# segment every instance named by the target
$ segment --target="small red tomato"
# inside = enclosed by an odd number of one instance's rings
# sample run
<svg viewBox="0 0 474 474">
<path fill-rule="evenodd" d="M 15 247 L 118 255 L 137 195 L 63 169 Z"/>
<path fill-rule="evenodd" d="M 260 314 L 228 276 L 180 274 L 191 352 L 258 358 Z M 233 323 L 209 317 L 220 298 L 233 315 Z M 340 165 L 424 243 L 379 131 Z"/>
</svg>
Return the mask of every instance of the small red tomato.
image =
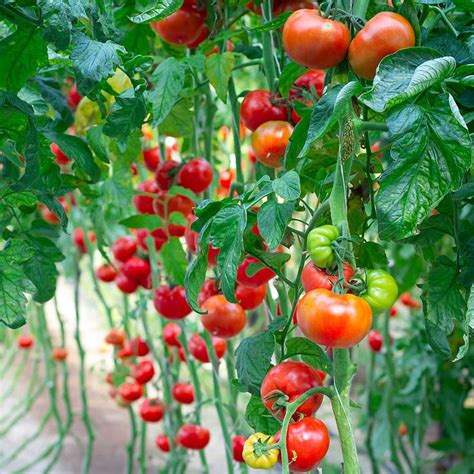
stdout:
<svg viewBox="0 0 474 474">
<path fill-rule="evenodd" d="M 282 165 L 282 158 L 284 157 L 286 149 L 289 143 L 290 137 L 293 131 L 293 127 L 288 121 L 273 121 L 265 122 L 256 129 L 252 135 L 252 146 L 258 161 L 271 168 L 280 168 Z"/>
<path fill-rule="evenodd" d="M 164 191 L 168 190 L 172 185 L 180 167 L 179 163 L 173 160 L 169 160 L 159 164 L 156 170 L 155 180 L 159 188 Z"/>
<path fill-rule="evenodd" d="M 87 249 L 85 240 L 84 231 L 81 227 L 74 229 L 72 236 L 73 241 L 76 246 L 82 255 L 87 253 Z M 95 232 L 89 231 L 87 235 L 90 242 L 92 245 L 96 240 Z"/>
<path fill-rule="evenodd" d="M 181 333 L 181 329 L 179 325 L 175 323 L 168 323 L 164 326 L 162 335 L 165 343 L 172 346 L 180 347 L 181 345 L 178 339 Z"/>
<path fill-rule="evenodd" d="M 252 268 L 247 272 L 248 267 L 251 265 L 259 265 L 262 267 L 263 264 L 256 258 L 251 256 L 247 256 L 238 268 L 237 277 L 237 282 L 241 285 L 246 287 L 253 288 L 259 287 L 267 283 L 277 275 L 269 268 L 264 266 L 261 268 L 256 271 Z M 251 276 L 247 274 L 251 272 Z"/>
<path fill-rule="evenodd" d="M 207 299 L 202 306 L 203 311 L 208 313 L 201 316 L 201 321 L 206 330 L 215 336 L 225 338 L 232 338 L 241 332 L 245 326 L 247 319 L 244 309 L 238 304 L 228 302 L 224 295 L 215 295 Z"/>
<path fill-rule="evenodd" d="M 399 435 L 401 436 L 405 436 L 407 433 L 407 427 L 405 423 L 402 423 L 399 428 Z"/>
<path fill-rule="evenodd" d="M 126 338 L 126 334 L 123 330 L 115 328 L 112 328 L 107 334 L 105 338 L 105 342 L 108 344 L 115 346 L 122 346 Z"/>
<path fill-rule="evenodd" d="M 412 296 L 409 292 L 405 292 L 400 295 L 400 302 L 406 306 L 412 308 L 416 309 L 421 307 L 421 303 L 419 301 L 412 297 Z"/>
<path fill-rule="evenodd" d="M 95 274 L 96 272 L 96 277 L 101 281 L 106 282 L 110 282 L 114 281 L 117 275 L 117 272 L 112 265 L 104 264 L 97 268 Z"/>
<path fill-rule="evenodd" d="M 220 250 L 219 248 L 215 248 L 211 245 L 213 244 L 209 244 L 208 251 L 208 265 L 211 266 L 216 266 L 217 264 L 217 258 L 220 252 Z"/>
<path fill-rule="evenodd" d="M 157 311 L 164 317 L 168 319 L 173 319 L 175 320 L 182 319 L 191 313 L 192 310 L 187 302 L 185 295 L 184 287 L 178 286 L 171 288 L 165 285 L 160 285 L 155 291 L 153 298 L 153 303 Z"/>
<path fill-rule="evenodd" d="M 224 170 L 220 172 L 219 183 L 224 189 L 230 189 L 231 185 L 235 180 L 236 173 L 235 169 L 232 168 L 228 170 Z"/>
<path fill-rule="evenodd" d="M 198 296 L 198 304 L 200 307 L 212 296 L 218 295 L 220 293 L 219 292 L 216 286 L 216 281 L 213 279 L 207 279 L 202 286 Z"/>
<path fill-rule="evenodd" d="M 122 293 L 129 294 L 133 293 L 137 290 L 138 286 L 137 282 L 128 278 L 125 274 L 121 273 L 116 277 L 115 282 L 117 286 Z"/>
<path fill-rule="evenodd" d="M 152 172 L 155 172 L 161 159 L 159 147 L 154 147 L 150 149 L 143 150 L 143 154 L 145 165 L 148 170 Z"/>
<path fill-rule="evenodd" d="M 180 194 L 169 197 L 167 191 L 160 191 L 157 193 L 157 197 L 153 204 L 153 208 L 158 215 L 163 218 L 168 219 L 171 213 L 178 212 L 182 214 L 186 217 L 192 212 L 194 205 L 193 201 L 189 198 L 185 196 Z"/>
<path fill-rule="evenodd" d="M 170 440 L 168 436 L 162 434 L 156 436 L 155 443 L 157 447 L 157 448 L 164 452 L 170 452 L 171 448 L 170 444 Z"/>
<path fill-rule="evenodd" d="M 150 275 L 151 269 L 149 262 L 137 256 L 131 256 L 122 266 L 122 271 L 125 276 L 131 280 L 139 282 L 145 279 Z"/>
<path fill-rule="evenodd" d="M 209 442 L 210 438 L 210 432 L 206 428 L 196 425 L 183 425 L 179 430 L 177 435 L 177 439 L 180 445 L 187 449 L 200 450 L 205 448 Z"/>
<path fill-rule="evenodd" d="M 253 288 L 245 287 L 241 285 L 237 285 L 235 293 L 236 298 L 244 310 L 251 310 L 256 308 L 263 302 L 265 298 L 267 293 L 267 289 L 266 284 Z"/>
<path fill-rule="evenodd" d="M 190 228 L 192 224 L 196 219 L 197 218 L 193 215 L 188 215 L 187 218 L 188 222 L 188 226 L 186 228 L 184 236 L 185 238 L 186 243 L 189 249 L 193 254 L 197 251 L 199 234 Z"/>
<path fill-rule="evenodd" d="M 57 347 L 52 349 L 52 359 L 56 361 L 63 361 L 67 358 L 68 354 L 68 350 L 65 348 L 61 347 Z"/>
<path fill-rule="evenodd" d="M 177 382 L 172 389 L 172 395 L 175 400 L 180 403 L 185 404 L 189 404 L 193 403 L 194 399 L 194 391 L 193 386 L 189 383 Z"/>
<path fill-rule="evenodd" d="M 140 336 L 136 336 L 138 337 L 133 338 L 129 341 L 133 354 L 134 355 L 138 357 L 142 357 L 148 354 L 150 351 L 149 347 L 145 340 Z"/>
<path fill-rule="evenodd" d="M 133 378 L 141 385 L 143 385 L 151 381 L 155 373 L 153 363 L 149 360 L 140 360 L 137 365 L 133 368 L 132 373 Z"/>
<path fill-rule="evenodd" d="M 383 337 L 380 332 L 376 329 L 374 329 L 369 332 L 368 337 L 368 342 L 370 349 L 374 352 L 379 352 L 381 349 L 383 345 Z"/>
<path fill-rule="evenodd" d="M 34 346 L 34 340 L 33 336 L 29 335 L 20 335 L 17 340 L 17 344 L 20 349 L 28 349 Z"/>
<path fill-rule="evenodd" d="M 50 146 L 50 149 L 53 154 L 56 157 L 55 160 L 59 165 L 65 165 L 69 164 L 70 158 L 66 156 L 57 144 L 52 143 Z"/>
<path fill-rule="evenodd" d="M 281 97 L 273 97 L 270 91 L 260 89 L 249 92 L 245 97 L 241 106 L 241 120 L 246 127 L 252 131 L 255 131 L 258 127 L 266 122 L 273 121 L 285 121 L 288 117 L 288 113 L 286 107 L 281 103 L 282 101 Z"/>
<path fill-rule="evenodd" d="M 255 164 L 257 160 L 257 158 L 254 150 L 251 146 L 248 151 L 248 156 L 250 161 Z"/>
<path fill-rule="evenodd" d="M 233 459 L 237 462 L 241 463 L 245 462 L 243 456 L 243 448 L 246 440 L 246 436 L 242 435 L 236 435 L 232 437 L 232 447 Z"/>
<path fill-rule="evenodd" d="M 144 392 L 144 389 L 142 385 L 136 382 L 126 382 L 121 384 L 119 388 L 119 394 L 122 399 L 130 402 L 135 401 L 142 397 Z"/>
<path fill-rule="evenodd" d="M 131 347 L 129 341 L 126 341 L 123 345 L 117 352 L 117 358 L 122 359 L 127 359 L 133 357 L 134 355 Z"/>
<path fill-rule="evenodd" d="M 398 314 L 398 309 L 394 306 L 393 305 L 390 309 L 390 317 L 396 317 Z"/>
<path fill-rule="evenodd" d="M 74 83 L 69 91 L 67 95 L 69 97 L 67 98 L 68 106 L 74 111 L 77 107 L 82 98 L 77 89 L 77 87 L 76 83 Z"/>
<path fill-rule="evenodd" d="M 134 255 L 137 250 L 137 245 L 135 241 L 132 237 L 126 236 L 122 236 L 117 239 L 111 246 L 112 252 L 116 260 L 121 262 L 125 262 Z"/>
<path fill-rule="evenodd" d="M 206 344 L 203 338 L 199 334 L 195 333 L 190 338 L 188 342 L 188 348 L 191 355 L 195 358 L 201 362 L 206 363 L 210 362 L 210 359 Z M 218 337 L 212 336 L 212 342 L 217 359 L 222 358 L 225 353 L 227 345 L 225 339 Z"/>
<path fill-rule="evenodd" d="M 155 214 L 153 204 L 154 200 L 152 196 L 140 194 L 136 194 L 138 195 L 134 195 L 133 200 L 135 206 L 138 212 L 142 214 Z M 156 194 L 159 189 L 157 183 L 153 179 L 149 179 L 143 182 L 142 182 L 137 185 L 137 191 L 139 192 L 151 194 Z"/>
<path fill-rule="evenodd" d="M 213 178 L 213 171 L 211 165 L 207 160 L 200 158 L 194 158 L 182 166 L 177 176 L 177 184 L 198 194 L 205 191 L 211 185 Z"/>
<path fill-rule="evenodd" d="M 157 398 L 151 399 L 145 398 L 140 407 L 140 415 L 142 419 L 146 422 L 156 422 L 160 421 L 163 417 L 165 412 L 165 407 L 163 403 Z"/>
</svg>

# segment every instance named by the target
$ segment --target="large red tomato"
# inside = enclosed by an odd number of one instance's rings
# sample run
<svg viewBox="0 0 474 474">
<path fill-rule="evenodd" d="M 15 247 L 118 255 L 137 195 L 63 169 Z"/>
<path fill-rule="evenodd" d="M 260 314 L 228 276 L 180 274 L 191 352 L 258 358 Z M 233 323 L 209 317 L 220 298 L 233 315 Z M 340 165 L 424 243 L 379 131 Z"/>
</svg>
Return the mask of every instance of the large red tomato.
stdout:
<svg viewBox="0 0 474 474">
<path fill-rule="evenodd" d="M 305 292 L 315 289 L 320 288 L 331 290 L 336 282 L 338 281 L 338 274 L 328 274 L 326 270 L 318 267 L 311 261 L 305 265 L 301 275 L 301 281 Z M 344 277 L 344 281 L 349 282 L 354 275 L 354 268 L 349 264 L 344 264 L 343 269 Z"/>
<path fill-rule="evenodd" d="M 168 319 L 173 319 L 175 320 L 182 319 L 191 313 L 191 309 L 187 302 L 185 295 L 184 287 L 178 286 L 171 288 L 165 285 L 160 285 L 155 291 L 153 298 L 153 303 L 157 311 L 164 317 Z"/>
<path fill-rule="evenodd" d="M 297 318 L 298 324 L 304 335 L 317 344 L 338 348 L 349 348 L 359 343 L 369 332 L 372 322 L 372 310 L 366 301 L 359 297 L 351 294 L 339 295 L 325 289 L 314 289 L 305 294 L 298 304 L 297 311 Z"/>
<path fill-rule="evenodd" d="M 163 417 L 165 412 L 165 407 L 163 403 L 159 399 L 155 398 L 156 399 L 151 399 L 145 398 L 143 401 L 140 408 L 140 415 L 142 419 L 146 422 L 156 422 L 160 421 Z"/>
<path fill-rule="evenodd" d="M 205 341 L 199 334 L 195 333 L 190 338 L 188 342 L 188 348 L 191 355 L 195 358 L 201 362 L 206 363 L 210 362 L 209 352 L 208 354 L 207 346 Z M 212 342 L 214 349 L 217 360 L 218 359 L 222 358 L 225 353 L 227 345 L 226 340 L 222 338 L 212 336 Z"/>
<path fill-rule="evenodd" d="M 209 442 L 210 438 L 210 432 L 206 428 L 196 425 L 183 425 L 179 430 L 177 436 L 177 442 L 186 449 L 200 450 L 205 448 Z"/>
<path fill-rule="evenodd" d="M 177 184 L 190 190 L 197 194 L 198 194 L 206 190 L 212 182 L 213 178 L 213 171 L 211 165 L 207 160 L 200 158 L 194 158 L 184 165 L 180 170 L 177 176 Z"/>
<path fill-rule="evenodd" d="M 299 421 L 289 424 L 286 439 L 288 458 L 291 463 L 290 466 L 292 472 L 305 472 L 312 471 L 322 460 L 325 456 L 329 448 L 330 440 L 329 432 L 326 426 L 321 420 L 309 417 L 305 417 Z M 279 430 L 275 435 L 275 441 L 279 442 L 282 433 Z"/>
<path fill-rule="evenodd" d="M 253 288 L 251 288 L 240 285 L 237 285 L 235 293 L 236 298 L 244 310 L 251 310 L 256 308 L 263 302 L 265 298 L 267 293 L 267 289 L 266 284 Z"/>
<path fill-rule="evenodd" d="M 289 404 L 311 388 L 322 386 L 322 381 L 317 370 L 303 362 L 295 361 L 286 361 L 275 366 L 268 372 L 263 381 L 261 387 L 261 397 L 266 408 L 276 416 L 283 419 L 286 411 L 285 406 L 282 402 L 286 400 Z M 296 412 L 296 415 L 312 416 L 320 407 L 323 398 L 322 394 L 315 394 L 302 403 Z M 275 391 L 281 392 L 282 396 L 281 401 L 276 395 Z"/>
<path fill-rule="evenodd" d="M 237 281 L 240 285 L 251 288 L 256 288 L 261 286 L 265 284 L 270 280 L 277 275 L 270 268 L 266 267 L 260 268 L 255 272 L 254 268 L 249 270 L 252 276 L 248 275 L 247 270 L 249 266 L 253 264 L 263 265 L 257 258 L 251 256 L 247 256 L 238 268 L 237 277 Z"/>
<path fill-rule="evenodd" d="M 283 121 L 268 121 L 259 126 L 252 135 L 252 146 L 258 161 L 271 168 L 278 168 L 283 165 L 281 161 L 285 154 L 293 128 L 289 122 Z"/>
<path fill-rule="evenodd" d="M 202 306 L 203 311 L 207 311 L 207 314 L 202 314 L 201 321 L 204 327 L 214 336 L 225 338 L 230 338 L 235 336 L 240 333 L 245 326 L 247 320 L 245 310 L 238 304 L 228 302 L 224 295 L 215 295 L 207 299 Z"/>
<path fill-rule="evenodd" d="M 282 98 L 277 96 L 272 96 L 270 91 L 259 89 L 249 92 L 245 97 L 241 106 L 241 120 L 246 127 L 252 131 L 254 131 L 265 122 L 278 120 L 279 121 L 285 121 L 288 117 L 288 112 L 285 106 L 281 104 Z"/>
<path fill-rule="evenodd" d="M 133 200 L 134 204 L 138 212 L 144 214 L 154 214 L 153 203 L 154 200 L 153 197 L 145 195 L 134 195 Z M 137 191 L 142 192 L 153 194 L 157 193 L 159 189 L 156 183 L 153 179 L 149 179 L 143 182 L 142 182 L 137 185 Z"/>
<path fill-rule="evenodd" d="M 359 76 L 366 79 L 372 79 L 375 75 L 377 67 L 381 60 L 386 56 L 396 52 L 401 49 L 411 47 L 415 45 L 415 33 L 409 21 L 399 14 L 392 12 L 382 12 L 377 14 L 367 22 L 365 26 L 360 30 L 352 41 L 349 48 L 349 62 L 354 72 Z"/>
<path fill-rule="evenodd" d="M 309 67 L 319 69 L 325 69 L 333 67 L 340 63 L 345 58 L 350 42 L 350 33 L 347 27 L 342 23 L 328 19 L 322 18 L 315 9 L 301 9 L 293 13 L 286 22 L 283 29 L 283 45 L 288 55 L 297 63 Z"/>
</svg>

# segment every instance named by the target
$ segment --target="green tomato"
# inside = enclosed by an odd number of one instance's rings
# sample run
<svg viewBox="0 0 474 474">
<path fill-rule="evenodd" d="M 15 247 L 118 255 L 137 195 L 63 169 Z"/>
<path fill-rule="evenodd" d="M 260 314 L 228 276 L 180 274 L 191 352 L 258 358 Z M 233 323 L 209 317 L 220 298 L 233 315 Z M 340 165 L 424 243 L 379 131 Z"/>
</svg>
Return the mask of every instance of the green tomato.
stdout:
<svg viewBox="0 0 474 474">
<path fill-rule="evenodd" d="M 331 266 L 335 261 L 335 257 L 332 248 L 332 242 L 339 237 L 339 233 L 336 227 L 332 225 L 324 225 L 314 229 L 308 234 L 307 247 L 308 252 L 314 264 L 320 268 L 326 268 Z"/>
<path fill-rule="evenodd" d="M 362 298 L 367 301 L 371 308 L 375 312 L 380 312 L 385 311 L 392 307 L 398 296 L 398 286 L 394 278 L 390 274 L 383 270 L 378 269 L 366 270 L 366 278 L 367 286 L 365 292 L 359 295 Z"/>
</svg>

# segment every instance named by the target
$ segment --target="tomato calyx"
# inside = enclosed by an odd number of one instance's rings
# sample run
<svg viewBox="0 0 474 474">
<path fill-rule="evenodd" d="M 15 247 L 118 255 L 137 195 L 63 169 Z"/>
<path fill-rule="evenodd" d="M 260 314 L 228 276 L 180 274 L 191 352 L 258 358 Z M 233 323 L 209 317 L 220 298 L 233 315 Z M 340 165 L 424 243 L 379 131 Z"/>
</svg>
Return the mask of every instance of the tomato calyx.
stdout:
<svg viewBox="0 0 474 474">
<path fill-rule="evenodd" d="M 275 401 L 272 405 L 272 411 L 277 417 L 285 412 L 286 408 L 289 404 L 289 398 L 287 394 L 280 390 L 273 390 L 268 392 L 264 399 L 267 401 Z"/>
<path fill-rule="evenodd" d="M 269 441 L 273 438 L 271 437 L 273 436 L 269 435 L 264 439 L 260 438 L 253 443 L 253 451 L 256 457 L 266 456 L 269 451 L 273 449 L 278 449 L 279 447 L 279 443 L 275 443 L 269 444 Z"/>
</svg>

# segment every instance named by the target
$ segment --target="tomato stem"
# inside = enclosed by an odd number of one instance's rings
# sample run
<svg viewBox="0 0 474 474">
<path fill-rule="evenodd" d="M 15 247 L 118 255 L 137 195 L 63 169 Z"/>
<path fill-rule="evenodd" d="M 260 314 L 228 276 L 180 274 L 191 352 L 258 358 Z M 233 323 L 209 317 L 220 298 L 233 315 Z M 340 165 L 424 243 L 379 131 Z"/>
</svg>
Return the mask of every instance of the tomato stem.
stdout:
<svg viewBox="0 0 474 474">
<path fill-rule="evenodd" d="M 240 138 L 240 107 L 238 102 L 235 88 L 235 84 L 232 75 L 229 81 L 228 92 L 232 115 L 232 129 L 233 135 L 234 151 L 236 163 L 236 180 L 238 185 L 243 185 L 244 181 L 243 173 L 242 168 L 242 160 Z M 231 197 L 234 194 L 230 194 Z M 232 192 L 232 186 L 231 189 Z"/>
</svg>

